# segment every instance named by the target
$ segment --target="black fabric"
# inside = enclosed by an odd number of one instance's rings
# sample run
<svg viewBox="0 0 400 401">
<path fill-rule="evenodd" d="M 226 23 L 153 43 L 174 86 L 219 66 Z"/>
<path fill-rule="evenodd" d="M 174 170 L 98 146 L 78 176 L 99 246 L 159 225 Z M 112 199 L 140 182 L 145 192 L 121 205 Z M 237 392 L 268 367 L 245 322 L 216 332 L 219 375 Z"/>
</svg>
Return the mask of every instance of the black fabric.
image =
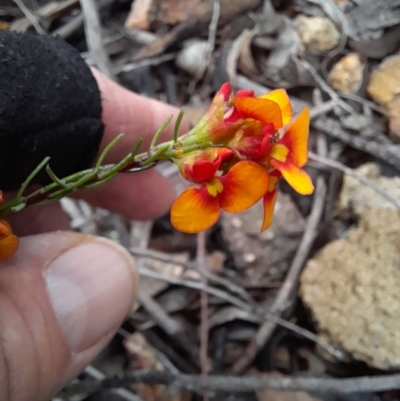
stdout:
<svg viewBox="0 0 400 401">
<path fill-rule="evenodd" d="M 51 156 L 50 165 L 59 178 L 89 167 L 96 157 L 103 134 L 104 126 L 101 120 L 101 97 L 97 83 L 89 68 L 76 50 L 61 39 L 33 34 L 23 35 L 0 30 L 0 189 L 4 191 L 18 188 L 37 165 L 47 156 Z M 44 171 L 33 182 L 37 184 L 48 184 L 50 180 Z"/>
</svg>

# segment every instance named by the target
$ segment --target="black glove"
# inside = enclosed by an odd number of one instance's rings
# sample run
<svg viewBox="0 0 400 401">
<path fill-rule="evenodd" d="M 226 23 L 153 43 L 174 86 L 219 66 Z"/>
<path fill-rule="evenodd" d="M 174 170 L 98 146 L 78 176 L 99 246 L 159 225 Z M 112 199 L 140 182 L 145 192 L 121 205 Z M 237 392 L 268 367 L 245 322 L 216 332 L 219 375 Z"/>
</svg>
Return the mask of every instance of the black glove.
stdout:
<svg viewBox="0 0 400 401">
<path fill-rule="evenodd" d="M 47 156 L 51 156 L 50 165 L 55 174 L 60 178 L 89 167 L 96 157 L 103 134 L 104 128 L 101 118 L 102 110 L 100 93 L 95 78 L 77 50 L 62 40 L 54 37 L 31 34 L 24 35 L 0 30 L 0 190 L 16 190 L 40 162 Z M 51 181 L 44 170 L 32 182 L 44 185 Z"/>
</svg>

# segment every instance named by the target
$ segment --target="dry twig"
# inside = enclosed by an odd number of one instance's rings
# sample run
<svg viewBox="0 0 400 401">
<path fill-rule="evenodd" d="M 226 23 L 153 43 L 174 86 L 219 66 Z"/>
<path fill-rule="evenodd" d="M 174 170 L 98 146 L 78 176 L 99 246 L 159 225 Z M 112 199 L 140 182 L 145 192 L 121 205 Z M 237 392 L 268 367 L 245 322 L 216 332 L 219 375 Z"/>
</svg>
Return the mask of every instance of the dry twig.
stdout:
<svg viewBox="0 0 400 401">
<path fill-rule="evenodd" d="M 203 68 L 200 69 L 196 75 L 191 81 L 188 89 L 188 93 L 191 94 L 193 93 L 199 80 L 203 77 L 204 73 L 210 68 L 212 56 L 215 46 L 217 31 L 220 15 L 221 7 L 220 0 L 213 0 L 213 8 L 212 17 L 209 25 L 208 36 L 208 41 L 206 61 Z"/>
<path fill-rule="evenodd" d="M 400 201 L 392 197 L 389 193 L 367 178 L 358 174 L 352 169 L 337 161 L 332 160 L 322 156 L 310 151 L 309 154 L 309 158 L 321 164 L 331 167 L 340 171 L 354 178 L 364 185 L 370 188 L 389 202 L 398 210 L 400 210 Z"/>
<path fill-rule="evenodd" d="M 332 89 L 318 73 L 314 66 L 307 61 L 303 59 L 297 59 L 297 61 L 301 63 L 304 68 L 311 74 L 314 79 L 316 83 L 320 88 L 322 90 L 328 94 L 331 98 L 333 100 L 343 109 L 350 113 L 355 113 L 355 110 L 351 106 L 341 99 L 339 95 Z"/>
<path fill-rule="evenodd" d="M 202 376 L 206 377 L 210 370 L 208 358 L 208 338 L 209 334 L 208 307 L 208 296 L 206 291 L 200 291 L 201 312 L 200 333 L 200 359 Z M 206 233 L 203 231 L 197 235 L 197 264 L 199 272 L 207 271 L 206 258 Z M 209 399 L 208 394 L 207 387 L 204 385 L 204 392 L 203 396 L 206 401 Z M 203 285 L 207 285 L 207 280 L 203 273 L 202 278 Z"/>
<path fill-rule="evenodd" d="M 204 377 L 200 375 L 174 375 L 162 372 L 138 371 L 129 373 L 124 376 L 106 379 L 101 382 L 91 382 L 75 383 L 70 385 L 70 390 L 74 392 L 94 393 L 99 390 L 127 386 L 133 383 L 162 384 L 168 386 L 174 386 L 174 390 L 186 389 L 195 393 L 202 393 L 204 383 L 211 392 L 223 391 L 229 394 L 251 392 L 268 389 L 287 391 L 326 392 L 333 394 L 349 394 L 359 392 L 377 392 L 400 389 L 400 374 L 396 374 L 384 376 L 369 376 L 340 379 L 334 378 L 310 377 L 280 377 L 265 375 L 240 377 L 230 376 L 210 376 Z"/>
<path fill-rule="evenodd" d="M 345 144 L 372 155 L 377 158 L 385 162 L 390 164 L 400 172 L 400 149 L 399 145 L 383 145 L 369 139 L 349 133 L 348 131 L 344 130 L 339 122 L 331 118 L 325 117 L 321 117 L 311 121 L 311 125 L 318 130 L 323 132 L 328 135 L 339 140 Z"/>
<path fill-rule="evenodd" d="M 35 29 L 38 34 L 42 35 L 46 35 L 46 32 L 42 27 L 37 16 L 26 6 L 23 0 L 13 0 L 14 2 L 20 9 L 27 19 Z"/>
<path fill-rule="evenodd" d="M 108 56 L 104 47 L 101 33 L 102 31 L 100 20 L 97 9 L 96 3 L 92 0 L 80 0 L 81 7 L 84 21 L 86 41 L 89 49 L 91 58 L 103 74 L 116 81 L 116 77 L 114 73 Z"/>
</svg>

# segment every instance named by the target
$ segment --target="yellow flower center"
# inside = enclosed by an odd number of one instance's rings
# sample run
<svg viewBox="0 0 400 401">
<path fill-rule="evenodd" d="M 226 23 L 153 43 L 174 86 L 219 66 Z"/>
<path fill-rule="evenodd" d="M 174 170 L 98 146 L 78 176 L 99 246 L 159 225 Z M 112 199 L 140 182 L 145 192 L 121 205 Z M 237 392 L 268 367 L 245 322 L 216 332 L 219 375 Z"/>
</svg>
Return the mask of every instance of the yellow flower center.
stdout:
<svg viewBox="0 0 400 401">
<path fill-rule="evenodd" d="M 285 162 L 287 158 L 288 152 L 289 154 L 289 150 L 285 145 L 279 144 L 275 144 L 272 148 L 271 150 L 270 157 L 281 162 Z"/>
<path fill-rule="evenodd" d="M 221 182 L 218 178 L 214 177 L 212 180 L 206 183 L 206 187 L 208 192 L 212 197 L 216 197 L 217 195 L 223 191 L 223 186 Z"/>
<path fill-rule="evenodd" d="M 268 192 L 271 192 L 275 190 L 276 185 L 278 181 L 278 178 L 274 176 L 272 176 L 270 175 L 269 183 L 268 188 Z"/>
</svg>

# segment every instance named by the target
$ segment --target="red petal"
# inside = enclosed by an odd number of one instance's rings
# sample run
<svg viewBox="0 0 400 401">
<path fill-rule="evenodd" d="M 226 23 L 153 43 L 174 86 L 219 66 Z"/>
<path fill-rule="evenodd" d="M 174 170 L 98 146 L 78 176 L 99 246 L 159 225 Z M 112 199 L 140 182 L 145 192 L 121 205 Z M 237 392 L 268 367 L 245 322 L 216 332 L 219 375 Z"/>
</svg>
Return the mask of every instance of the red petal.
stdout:
<svg viewBox="0 0 400 401">
<path fill-rule="evenodd" d="M 208 160 L 197 160 L 193 165 L 191 171 L 191 177 L 194 182 L 203 182 L 211 180 L 214 176 L 218 169 L 221 163 L 221 158 L 217 157 L 213 162 Z"/>
<path fill-rule="evenodd" d="M 220 209 L 218 196 L 214 197 L 210 196 L 205 188 L 203 187 L 199 189 L 197 188 L 191 187 L 182 192 L 180 196 L 176 199 L 171 208 L 171 222 L 175 229 L 187 233 L 197 233 L 206 230 L 214 225 L 218 220 L 220 213 Z"/>
<path fill-rule="evenodd" d="M 238 90 L 235 95 L 235 97 L 254 97 L 254 91 L 252 90 L 245 90 L 241 89 L 243 90 Z"/>
<path fill-rule="evenodd" d="M 226 175 L 220 178 L 223 185 L 223 190 L 220 196 L 220 204 L 223 209 L 228 212 L 233 213 L 241 212 L 249 208 L 259 201 L 266 192 L 268 188 L 269 180 L 269 175 L 266 170 L 255 162 L 247 161 L 242 161 L 235 164 Z"/>
<path fill-rule="evenodd" d="M 231 149 L 225 148 L 220 148 L 216 150 L 218 155 L 221 159 L 221 164 L 230 161 L 234 156 L 234 154 Z"/>
<path fill-rule="evenodd" d="M 232 88 L 230 84 L 231 83 L 224 83 L 221 87 L 217 94 L 218 95 L 222 95 L 224 101 L 230 100 L 229 99 L 229 98 L 232 92 Z"/>
<path fill-rule="evenodd" d="M 282 113 L 280 108 L 278 104 L 273 101 L 265 99 L 257 98 L 239 98 L 234 99 L 234 104 L 238 111 L 247 118 L 251 118 L 259 121 L 265 124 L 272 123 L 274 126 L 275 130 L 277 130 L 283 126 L 282 117 Z"/>
</svg>

